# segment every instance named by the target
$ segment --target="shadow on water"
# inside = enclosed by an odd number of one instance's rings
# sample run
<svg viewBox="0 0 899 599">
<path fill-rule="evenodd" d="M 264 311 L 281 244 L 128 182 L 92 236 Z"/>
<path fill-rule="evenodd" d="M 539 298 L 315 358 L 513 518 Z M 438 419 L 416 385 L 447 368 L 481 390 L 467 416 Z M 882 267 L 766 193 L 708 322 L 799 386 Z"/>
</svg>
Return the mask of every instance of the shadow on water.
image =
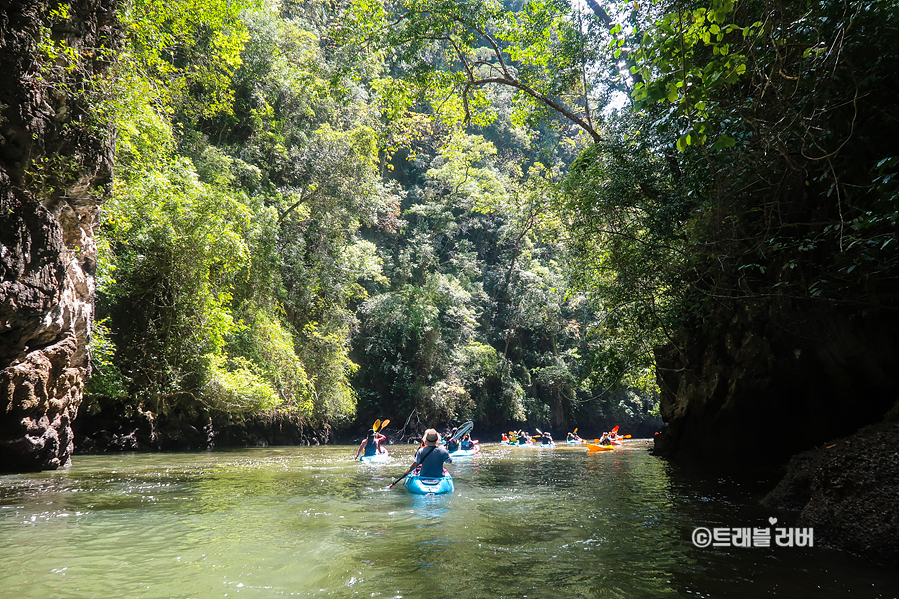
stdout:
<svg viewBox="0 0 899 599">
<path fill-rule="evenodd" d="M 457 488 L 452 495 L 418 496 L 388 485 L 406 470 L 414 450 L 398 447 L 387 463 L 365 464 L 352 460 L 349 447 L 258 449 L 204 453 L 81 457 L 73 468 L 57 472 L 0 477 L 0 599 L 107 597 L 379 597 L 480 598 L 564 596 L 568 598 L 753 597 L 828 597 L 836 594 L 867 598 L 899 597 L 899 576 L 875 565 L 821 548 L 777 547 L 696 547 L 690 538 L 695 527 L 759 527 L 773 515 L 757 506 L 758 488 L 735 480 L 696 476 L 651 456 L 640 446 L 590 455 L 581 448 L 533 449 L 486 445 L 480 454 L 451 465 Z"/>
</svg>

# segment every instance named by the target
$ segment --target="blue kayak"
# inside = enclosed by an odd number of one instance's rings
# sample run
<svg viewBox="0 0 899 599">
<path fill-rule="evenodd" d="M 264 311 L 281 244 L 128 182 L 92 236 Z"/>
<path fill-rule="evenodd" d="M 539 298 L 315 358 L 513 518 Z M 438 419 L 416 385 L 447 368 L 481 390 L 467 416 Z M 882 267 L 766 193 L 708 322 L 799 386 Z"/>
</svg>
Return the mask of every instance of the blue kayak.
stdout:
<svg viewBox="0 0 899 599">
<path fill-rule="evenodd" d="M 450 493 L 454 491 L 454 484 L 452 476 L 447 474 L 441 477 L 428 478 L 424 478 L 418 475 L 411 474 L 406 477 L 404 484 L 407 490 L 412 493 L 425 495 L 430 494 L 439 494 Z"/>
<path fill-rule="evenodd" d="M 370 462 L 385 461 L 389 459 L 389 455 L 387 450 L 382 448 L 380 452 L 370 456 L 362 455 L 358 458 L 361 461 L 366 462 Z"/>
<path fill-rule="evenodd" d="M 472 456 L 479 453 L 480 449 L 479 445 L 475 444 L 471 449 L 466 450 L 460 449 L 450 453 L 451 458 L 461 457 L 467 457 Z"/>
</svg>

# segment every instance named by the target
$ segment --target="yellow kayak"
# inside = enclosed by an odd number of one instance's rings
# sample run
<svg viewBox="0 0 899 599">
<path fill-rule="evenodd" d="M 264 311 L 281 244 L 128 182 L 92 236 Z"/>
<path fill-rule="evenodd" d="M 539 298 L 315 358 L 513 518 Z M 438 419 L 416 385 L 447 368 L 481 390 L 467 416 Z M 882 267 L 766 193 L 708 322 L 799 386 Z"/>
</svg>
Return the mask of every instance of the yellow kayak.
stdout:
<svg viewBox="0 0 899 599">
<path fill-rule="evenodd" d="M 587 443 L 587 449 L 588 447 L 587 453 L 592 453 L 602 451 L 607 451 L 614 450 L 615 446 L 613 445 L 603 445 L 593 444 Z"/>
</svg>

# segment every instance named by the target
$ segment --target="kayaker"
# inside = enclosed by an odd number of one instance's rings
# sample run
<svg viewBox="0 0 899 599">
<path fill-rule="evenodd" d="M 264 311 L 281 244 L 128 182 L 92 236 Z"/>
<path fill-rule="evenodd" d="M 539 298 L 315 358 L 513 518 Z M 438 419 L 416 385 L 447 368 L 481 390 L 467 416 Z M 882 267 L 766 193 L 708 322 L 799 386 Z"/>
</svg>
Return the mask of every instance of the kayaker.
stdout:
<svg viewBox="0 0 899 599">
<path fill-rule="evenodd" d="M 446 443 L 445 443 L 447 451 L 451 453 L 456 451 L 460 448 L 459 441 L 454 438 L 459 428 L 454 427 L 446 440 Z"/>
<path fill-rule="evenodd" d="M 462 438 L 460 444 L 460 448 L 463 450 L 469 450 L 473 449 L 474 445 L 476 442 L 471 440 L 470 434 L 465 434 Z"/>
<path fill-rule="evenodd" d="M 577 442 L 582 441 L 582 437 L 581 439 L 576 433 L 570 432 L 569 432 L 567 436 L 567 440 L 570 441 L 575 441 Z"/>
<path fill-rule="evenodd" d="M 368 433 L 367 438 L 362 441 L 357 452 L 355 457 L 358 458 L 363 451 L 365 456 L 372 456 L 381 452 L 380 444 L 387 437 L 377 432 L 372 428 Z"/>
<path fill-rule="evenodd" d="M 599 445 L 612 445 L 612 440 L 611 442 L 610 436 L 608 432 L 607 432 L 605 433 L 604 433 L 599 441 Z"/>
<path fill-rule="evenodd" d="M 543 432 L 542 436 L 541 437 L 541 444 L 544 445 L 554 445 L 554 442 L 549 432 Z"/>
<path fill-rule="evenodd" d="M 527 432 L 519 431 L 518 442 L 519 445 L 524 445 L 528 444 L 530 440 L 530 436 Z"/>
<path fill-rule="evenodd" d="M 406 474 L 410 473 L 420 466 L 421 468 L 420 476 L 424 478 L 436 478 L 444 476 L 444 463 L 453 463 L 448 450 L 438 446 L 442 436 L 434 429 L 427 429 L 424 434 L 423 438 L 424 446 L 419 449 L 416 454 L 412 464 Z"/>
</svg>

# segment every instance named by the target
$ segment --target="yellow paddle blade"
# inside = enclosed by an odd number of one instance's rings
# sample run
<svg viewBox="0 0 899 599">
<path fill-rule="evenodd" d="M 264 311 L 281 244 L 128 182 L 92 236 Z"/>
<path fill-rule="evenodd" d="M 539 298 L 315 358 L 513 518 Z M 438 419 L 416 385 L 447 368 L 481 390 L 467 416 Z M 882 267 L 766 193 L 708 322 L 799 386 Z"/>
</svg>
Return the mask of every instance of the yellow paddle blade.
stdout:
<svg viewBox="0 0 899 599">
<path fill-rule="evenodd" d="M 577 433 L 578 429 L 577 427 L 576 427 L 573 432 L 576 433 Z"/>
<path fill-rule="evenodd" d="M 628 434 L 629 435 L 623 435 L 622 439 L 623 438 L 632 438 L 632 435 Z"/>
<path fill-rule="evenodd" d="M 390 421 L 389 419 L 385 419 L 381 424 L 380 428 L 382 431 L 385 427 L 386 428 Z"/>
<path fill-rule="evenodd" d="M 378 418 L 372 426 L 373 431 L 377 431 L 380 426 L 381 422 L 380 418 L 379 420 Z"/>
</svg>

